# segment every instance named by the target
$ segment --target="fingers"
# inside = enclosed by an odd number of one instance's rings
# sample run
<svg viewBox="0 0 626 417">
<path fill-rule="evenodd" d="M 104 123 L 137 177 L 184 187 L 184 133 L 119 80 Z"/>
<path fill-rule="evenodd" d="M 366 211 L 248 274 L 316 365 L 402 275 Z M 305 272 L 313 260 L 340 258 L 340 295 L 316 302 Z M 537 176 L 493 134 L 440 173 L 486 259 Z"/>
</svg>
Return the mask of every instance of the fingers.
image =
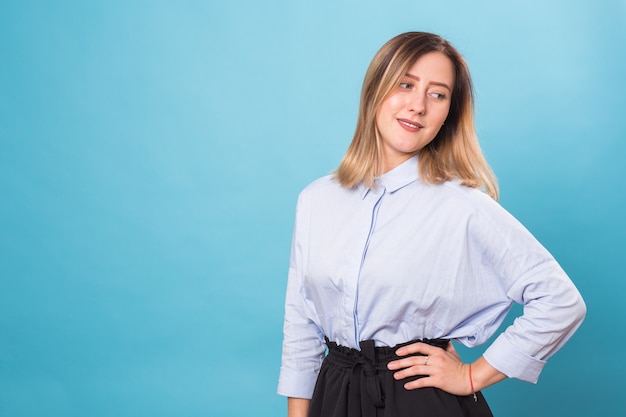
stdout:
<svg viewBox="0 0 626 417">
<path fill-rule="evenodd" d="M 464 363 L 450 342 L 445 349 L 418 342 L 398 349 L 395 353 L 402 358 L 387 363 L 388 370 L 394 371 L 393 376 L 395 380 L 413 379 L 407 381 L 404 385 L 405 389 L 410 390 L 426 387 L 437 387 L 449 392 L 459 395 L 466 389 L 465 384 L 467 378 L 464 377 Z"/>
<path fill-rule="evenodd" d="M 395 353 L 399 356 L 407 356 L 404 358 L 392 361 L 388 363 L 388 369 L 395 370 L 404 369 L 403 373 L 397 373 L 397 375 L 402 375 L 398 380 L 408 376 L 423 375 L 427 375 L 427 373 L 415 373 L 416 368 L 424 370 L 426 366 L 432 366 L 434 355 L 443 352 L 443 349 L 423 343 L 417 342 L 398 349 Z"/>
<path fill-rule="evenodd" d="M 430 372 L 427 365 L 416 365 L 411 367 L 397 368 L 399 370 L 393 374 L 394 379 L 399 380 L 411 377 L 420 376 L 428 376 Z"/>
<path fill-rule="evenodd" d="M 431 387 L 436 385 L 433 383 L 433 379 L 429 377 L 422 377 L 408 382 L 404 384 L 404 388 L 408 390 L 412 390 L 427 387 Z"/>
<path fill-rule="evenodd" d="M 392 361 L 388 364 L 388 369 L 393 370 L 411 367 L 418 365 L 432 365 L 432 358 L 443 351 L 444 349 L 421 342 L 417 342 L 403 347 L 396 350 L 396 355 L 401 356 L 406 356 L 406 357 L 398 360 Z"/>
<path fill-rule="evenodd" d="M 388 365 L 388 369 L 393 370 L 412 367 L 420 365 L 427 366 L 429 361 L 431 361 L 431 358 L 427 356 L 413 356 L 405 358 L 389 362 Z"/>
<path fill-rule="evenodd" d="M 426 360 L 430 356 L 414 356 L 409 358 L 397 361 L 393 365 L 390 362 L 390 370 L 398 369 L 398 371 L 393 374 L 394 379 L 399 381 L 409 378 L 419 377 L 419 378 L 405 383 L 403 388 L 410 390 L 428 386 L 432 386 L 429 376 L 434 370 L 434 368 Z"/>
<path fill-rule="evenodd" d="M 404 358 L 389 362 L 387 366 L 389 370 L 396 371 L 393 375 L 395 380 L 400 380 L 411 377 L 418 376 L 428 376 L 434 370 L 433 365 L 439 362 L 435 356 L 425 355 L 420 355 L 418 356 L 409 356 Z M 439 348 L 440 353 L 444 351 Z"/>
<path fill-rule="evenodd" d="M 387 365 L 387 369 L 391 371 L 397 371 L 395 375 L 403 375 L 408 374 L 405 376 L 424 375 L 429 375 L 426 373 L 418 373 L 421 372 L 425 372 L 427 367 L 433 365 L 428 363 L 432 360 L 426 361 L 427 356 L 412 356 L 405 359 L 400 359 L 396 361 L 389 362 Z"/>
<path fill-rule="evenodd" d="M 418 342 L 402 347 L 396 350 L 396 355 L 400 356 L 404 356 L 412 354 L 417 354 L 430 355 L 436 352 L 441 350 L 441 348 L 424 343 L 420 342 Z"/>
<path fill-rule="evenodd" d="M 461 363 L 443 362 L 441 364 L 433 367 L 426 365 L 419 365 L 400 370 L 394 373 L 394 379 L 400 381 L 409 378 L 403 385 L 405 389 L 410 390 L 428 387 L 436 387 L 453 394 L 458 395 L 468 395 L 470 391 L 468 391 L 468 384 L 469 378 L 466 371 L 467 366 Z M 418 379 L 414 379 L 417 375 Z"/>
</svg>

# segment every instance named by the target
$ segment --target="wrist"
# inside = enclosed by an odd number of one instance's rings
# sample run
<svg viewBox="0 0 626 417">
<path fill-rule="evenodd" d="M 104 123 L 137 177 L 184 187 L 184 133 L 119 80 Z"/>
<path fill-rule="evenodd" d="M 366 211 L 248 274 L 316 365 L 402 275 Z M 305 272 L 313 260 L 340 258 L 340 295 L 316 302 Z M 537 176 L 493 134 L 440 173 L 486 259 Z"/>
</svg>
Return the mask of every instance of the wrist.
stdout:
<svg viewBox="0 0 626 417">
<path fill-rule="evenodd" d="M 477 400 L 476 391 L 474 387 L 472 371 L 472 364 L 470 364 L 468 365 L 469 371 L 469 376 L 468 374 L 470 386 L 470 391 L 473 396 L 475 403 Z"/>
<path fill-rule="evenodd" d="M 480 358 L 470 365 L 468 372 L 468 381 L 471 376 L 470 387 L 473 392 L 478 392 L 489 386 L 501 381 L 507 377 L 507 376 L 491 366 L 482 356 Z"/>
</svg>

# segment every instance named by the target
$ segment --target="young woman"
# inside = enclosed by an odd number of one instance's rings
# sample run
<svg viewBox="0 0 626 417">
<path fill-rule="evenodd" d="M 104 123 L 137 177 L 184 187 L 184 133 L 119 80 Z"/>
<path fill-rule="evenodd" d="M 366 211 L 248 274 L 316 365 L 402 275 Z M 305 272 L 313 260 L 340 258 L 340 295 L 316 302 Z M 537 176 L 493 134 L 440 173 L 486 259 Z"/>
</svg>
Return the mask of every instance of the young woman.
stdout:
<svg viewBox="0 0 626 417">
<path fill-rule="evenodd" d="M 365 76 L 355 137 L 337 171 L 310 184 L 299 196 L 287 287 L 282 364 L 278 392 L 288 398 L 288 417 L 311 416 L 327 417 L 492 416 L 480 390 L 509 377 L 536 382 L 546 360 L 568 340 L 583 320 L 587 308 L 575 286 L 548 251 L 515 219 L 497 203 L 498 189 L 495 177 L 482 154 L 474 131 L 472 82 L 465 61 L 450 43 L 435 34 L 412 32 L 399 35 L 385 44 L 375 56 Z M 464 364 L 449 341 L 454 340 L 470 347 L 485 343 L 496 331 L 514 302 L 524 305 L 523 315 L 493 341 L 477 362 Z"/>
</svg>

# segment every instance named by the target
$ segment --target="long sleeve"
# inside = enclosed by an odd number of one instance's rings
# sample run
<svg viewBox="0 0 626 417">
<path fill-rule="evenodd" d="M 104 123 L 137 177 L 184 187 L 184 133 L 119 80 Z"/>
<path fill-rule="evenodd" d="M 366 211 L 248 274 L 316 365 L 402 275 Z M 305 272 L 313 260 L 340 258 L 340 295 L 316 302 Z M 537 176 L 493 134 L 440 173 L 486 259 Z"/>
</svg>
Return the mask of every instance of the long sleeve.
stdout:
<svg viewBox="0 0 626 417">
<path fill-rule="evenodd" d="M 581 296 L 570 280 L 563 280 L 564 273 L 555 262 L 537 267 L 516 283 L 508 292 L 510 297 L 524 306 L 523 315 L 517 318 L 514 323 L 491 344 L 484 354 L 485 359 L 494 367 L 508 376 L 535 383 L 547 359 L 563 346 L 581 324 L 586 312 L 586 308 Z"/>
<path fill-rule="evenodd" d="M 563 346 L 581 324 L 586 312 L 586 306 L 580 294 L 568 276 L 548 251 L 515 219 L 497 205 L 488 204 L 483 221 L 488 222 L 492 219 L 497 219 L 497 223 L 483 224 L 478 228 L 485 251 L 482 258 L 493 264 L 501 278 L 506 296 L 514 302 L 523 305 L 523 314 L 497 338 L 484 353 L 485 359 L 494 367 L 508 376 L 530 382 L 536 382 L 547 359 Z"/>
<path fill-rule="evenodd" d="M 315 383 L 324 354 L 323 335 L 315 318 L 315 306 L 306 299 L 303 284 L 303 273 L 306 260 L 308 229 L 308 210 L 303 192 L 298 200 L 290 260 L 285 306 L 283 351 L 282 362 L 279 379 L 278 394 L 291 397 L 302 398 L 311 398 Z"/>
</svg>

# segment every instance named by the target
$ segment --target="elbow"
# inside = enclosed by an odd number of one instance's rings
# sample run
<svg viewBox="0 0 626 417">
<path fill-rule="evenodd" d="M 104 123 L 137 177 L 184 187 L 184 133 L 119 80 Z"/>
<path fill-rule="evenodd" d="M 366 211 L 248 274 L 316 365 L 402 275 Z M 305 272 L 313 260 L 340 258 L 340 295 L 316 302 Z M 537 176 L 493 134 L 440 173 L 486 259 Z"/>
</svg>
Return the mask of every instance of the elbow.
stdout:
<svg viewBox="0 0 626 417">
<path fill-rule="evenodd" d="M 575 313 L 576 323 L 581 324 L 586 316 L 587 312 L 587 308 L 586 304 L 582 298 L 583 297 L 579 295 L 579 299 L 576 305 L 576 311 Z"/>
<path fill-rule="evenodd" d="M 559 313 L 554 318 L 558 317 L 561 323 L 560 327 L 566 334 L 570 334 L 577 330 L 581 325 L 585 318 L 587 313 L 587 307 L 582 297 L 578 291 L 573 291 L 568 294 L 567 301 L 561 304 L 561 308 Z"/>
<path fill-rule="evenodd" d="M 567 315 L 563 316 L 564 323 L 568 323 L 567 327 L 574 330 L 580 327 L 586 316 L 587 310 L 586 304 L 583 299 L 580 293 L 576 292 L 576 296 L 567 304 L 567 309 L 562 312 Z"/>
</svg>

